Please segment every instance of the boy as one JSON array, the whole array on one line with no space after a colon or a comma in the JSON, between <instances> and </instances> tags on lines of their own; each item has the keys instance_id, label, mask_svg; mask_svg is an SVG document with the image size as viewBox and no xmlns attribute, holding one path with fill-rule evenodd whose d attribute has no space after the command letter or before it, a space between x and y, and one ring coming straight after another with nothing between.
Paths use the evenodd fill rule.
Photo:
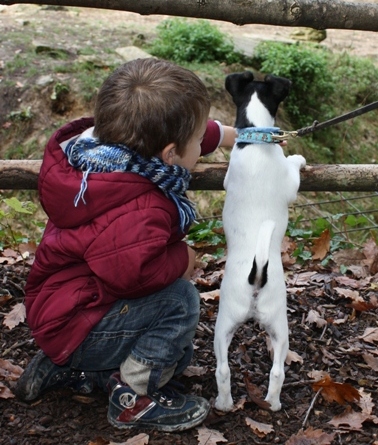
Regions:
<instances>
[{"instance_id":1,"label":"boy","mask_svg":"<svg viewBox=\"0 0 378 445\"><path fill-rule=\"evenodd\" d=\"M54 134L47 145L39 178L39 190L41 203L49 219L26 285L26 304L28 324L41 351L32 360L17 383L16 394L22 401L34 400L45 391L66 386L82 392L90 392L95 384L109 389L108 421L117 428L150 427L164 431L181 431L200 424L207 416L210 404L203 397L181 395L170 380L189 365L193 352L192 342L199 317L199 298L197 290L189 281L194 268L195 252L182 240L195 217L194 207L186 196L191 171L200 156L216 149L218 145L233 146L235 130L208 120L210 101L205 86L194 73L165 61L150 58L131 61L118 68L104 83L99 92L93 118L84 118L66 125Z\"/></svg>"}]
</instances>

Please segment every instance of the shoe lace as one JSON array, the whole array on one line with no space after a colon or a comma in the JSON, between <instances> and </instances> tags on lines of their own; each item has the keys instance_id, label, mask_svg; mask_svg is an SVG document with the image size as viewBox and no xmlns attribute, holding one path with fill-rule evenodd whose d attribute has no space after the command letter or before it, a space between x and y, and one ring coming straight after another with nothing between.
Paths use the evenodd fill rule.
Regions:
<instances>
[{"instance_id":1,"label":"shoe lace","mask_svg":"<svg viewBox=\"0 0 378 445\"><path fill-rule=\"evenodd\" d=\"M170 380L167 384L160 388L160 389L153 395L158 396L159 400L160 403L164 403L168 405L169 406L171 406L173 402L173 399L178 398L181 396L178 390L184 390L184 385L174 380Z\"/></svg>"}]
</instances>

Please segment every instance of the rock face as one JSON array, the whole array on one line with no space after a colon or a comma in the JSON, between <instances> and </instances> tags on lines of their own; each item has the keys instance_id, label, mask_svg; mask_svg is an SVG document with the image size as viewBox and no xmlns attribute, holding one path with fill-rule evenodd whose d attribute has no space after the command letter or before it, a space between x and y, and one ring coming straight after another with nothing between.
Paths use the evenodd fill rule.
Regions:
<instances>
[{"instance_id":1,"label":"rock face","mask_svg":"<svg viewBox=\"0 0 378 445\"><path fill-rule=\"evenodd\" d=\"M326 39L327 35L327 34L326 30L319 30L311 28L307 28L304 27L300 28L294 28L293 32L290 35L292 39L297 40L313 42L318 42L318 43Z\"/></svg>"},{"instance_id":2,"label":"rock face","mask_svg":"<svg viewBox=\"0 0 378 445\"><path fill-rule=\"evenodd\" d=\"M148 58L153 57L148 53L141 49L135 46L128 46L124 47L118 48L115 51L125 62L139 58Z\"/></svg>"}]
</instances>

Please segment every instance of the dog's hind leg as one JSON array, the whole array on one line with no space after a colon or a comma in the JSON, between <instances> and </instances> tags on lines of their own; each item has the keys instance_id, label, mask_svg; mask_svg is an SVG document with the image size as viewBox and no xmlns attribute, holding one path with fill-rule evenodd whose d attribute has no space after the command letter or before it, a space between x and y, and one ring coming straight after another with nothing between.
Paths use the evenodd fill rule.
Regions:
<instances>
[{"instance_id":1,"label":"dog's hind leg","mask_svg":"<svg viewBox=\"0 0 378 445\"><path fill-rule=\"evenodd\" d=\"M289 343L288 338L288 329L286 312L279 315L275 318L273 323L265 328L269 335L271 340L273 351L273 365L270 372L269 386L267 395L265 399L271 405L270 409L273 411L281 410L280 395L285 376L284 367L285 360L287 356Z\"/></svg>"},{"instance_id":2,"label":"dog's hind leg","mask_svg":"<svg viewBox=\"0 0 378 445\"><path fill-rule=\"evenodd\" d=\"M222 308L220 308L215 327L214 348L217 361L216 378L218 389L218 395L215 402L215 408L226 412L232 410L233 406L233 402L231 394L230 371L228 360L228 349L237 327L228 316L222 316Z\"/></svg>"}]
</instances>

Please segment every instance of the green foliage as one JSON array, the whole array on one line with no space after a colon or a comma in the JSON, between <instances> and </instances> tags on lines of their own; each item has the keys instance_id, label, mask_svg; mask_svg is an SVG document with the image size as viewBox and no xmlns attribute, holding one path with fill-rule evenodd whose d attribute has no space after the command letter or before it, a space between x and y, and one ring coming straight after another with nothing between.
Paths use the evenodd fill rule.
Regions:
<instances>
[{"instance_id":1,"label":"green foliage","mask_svg":"<svg viewBox=\"0 0 378 445\"><path fill-rule=\"evenodd\" d=\"M17 111L13 111L9 113L8 118L9 120L16 121L27 121L32 119L33 115L32 111L30 106L29 106L25 108Z\"/></svg>"},{"instance_id":2,"label":"green foliage","mask_svg":"<svg viewBox=\"0 0 378 445\"><path fill-rule=\"evenodd\" d=\"M70 90L69 86L60 82L58 82L54 85L53 90L53 91L51 95L51 99L54 100L58 100L64 95L68 94Z\"/></svg>"},{"instance_id":3,"label":"green foliage","mask_svg":"<svg viewBox=\"0 0 378 445\"><path fill-rule=\"evenodd\" d=\"M255 50L254 64L258 70L289 78L292 82L292 89L284 104L284 108L293 130L310 125L316 120L320 122L340 115L373 101L378 100L378 69L370 59L350 56L346 53L334 54L323 47L317 45L301 43L292 45L275 42L262 42ZM369 163L374 158L376 134L370 130L374 124L364 125L369 119L376 120L368 115L308 135L299 142L302 152L310 163ZM365 131L368 126L369 132ZM365 135L362 140L361 134Z\"/></svg>"},{"instance_id":4,"label":"green foliage","mask_svg":"<svg viewBox=\"0 0 378 445\"><path fill-rule=\"evenodd\" d=\"M17 228L24 217L28 217L28 218L36 212L37 207L33 202L29 201L20 202L15 196L10 198L4 198L0 200L2 205L0 211L0 249L2 250L6 247L10 247L15 250L18 251L20 243L25 243L29 241L28 236L20 232Z\"/></svg>"},{"instance_id":5,"label":"green foliage","mask_svg":"<svg viewBox=\"0 0 378 445\"><path fill-rule=\"evenodd\" d=\"M192 246L199 247L204 245L211 246L215 248L214 257L222 257L224 254L224 247L226 243L225 236L223 232L223 225L222 221L218 220L209 220L201 223L195 224L191 227L186 238L187 243Z\"/></svg>"},{"instance_id":6,"label":"green foliage","mask_svg":"<svg viewBox=\"0 0 378 445\"><path fill-rule=\"evenodd\" d=\"M331 73L328 70L328 58L329 56L328 51L319 47L303 45L303 44L294 45L284 44L276 42L263 42L256 47L254 60L257 65L259 70L265 73L269 73L288 78L292 81L292 87L289 95L285 102L285 108L292 122L299 126L306 126L312 124L315 115L326 116L330 114L330 109L324 99L334 92L334 86Z\"/></svg>"},{"instance_id":7,"label":"green foliage","mask_svg":"<svg viewBox=\"0 0 378 445\"><path fill-rule=\"evenodd\" d=\"M223 62L229 64L241 62L244 59L242 55L234 51L234 46L230 39L215 26L205 20L190 21L183 19L174 18L163 21L157 28L158 34L158 38L154 41L149 49L152 55L179 63L196 61L200 63Z\"/></svg>"}]
</instances>

